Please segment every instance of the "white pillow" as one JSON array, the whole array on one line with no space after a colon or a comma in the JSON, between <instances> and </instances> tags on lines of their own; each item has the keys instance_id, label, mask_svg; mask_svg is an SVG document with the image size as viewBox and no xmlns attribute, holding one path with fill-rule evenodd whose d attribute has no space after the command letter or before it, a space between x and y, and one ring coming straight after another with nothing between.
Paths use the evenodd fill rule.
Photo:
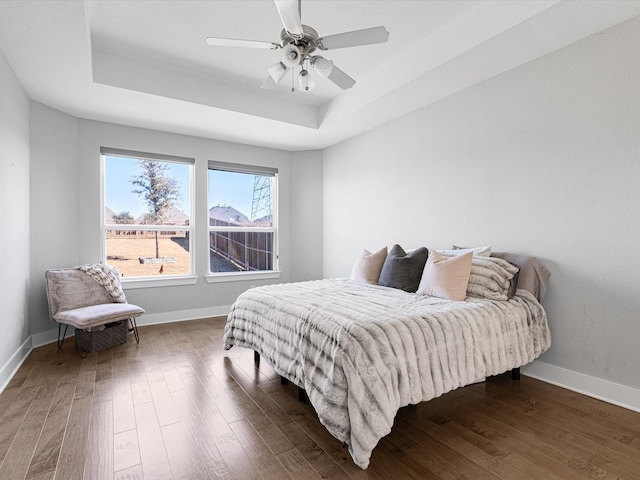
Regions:
<instances>
[{"instance_id":1,"label":"white pillow","mask_svg":"<svg viewBox=\"0 0 640 480\"><path fill-rule=\"evenodd\" d=\"M440 255L437 251L432 251L428 257L418 289L416 293L458 301L465 300L467 287L471 269L473 254L471 251L453 256L448 257Z\"/></svg>"},{"instance_id":2,"label":"white pillow","mask_svg":"<svg viewBox=\"0 0 640 480\"><path fill-rule=\"evenodd\" d=\"M387 246L373 253L369 252L368 250L364 249L354 264L349 280L355 283L370 284L377 285L383 265L387 256Z\"/></svg>"},{"instance_id":3,"label":"white pillow","mask_svg":"<svg viewBox=\"0 0 640 480\"><path fill-rule=\"evenodd\" d=\"M464 254L468 252L472 252L474 256L489 257L491 254L491 245L486 245L486 246L471 248L454 247L453 249L440 250L436 250L436 252L442 255L453 256Z\"/></svg>"}]
</instances>

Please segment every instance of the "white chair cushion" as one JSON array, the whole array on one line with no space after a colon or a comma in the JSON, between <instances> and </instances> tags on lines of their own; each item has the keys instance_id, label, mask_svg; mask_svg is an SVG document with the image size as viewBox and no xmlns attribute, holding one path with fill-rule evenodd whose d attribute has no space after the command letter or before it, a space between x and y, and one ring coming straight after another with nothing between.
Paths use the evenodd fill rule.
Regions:
<instances>
[{"instance_id":1,"label":"white chair cushion","mask_svg":"<svg viewBox=\"0 0 640 480\"><path fill-rule=\"evenodd\" d=\"M145 310L135 305L124 303L109 303L82 307L57 313L53 318L57 322L71 325L76 328L85 329L104 324L137 317L143 314Z\"/></svg>"}]
</instances>

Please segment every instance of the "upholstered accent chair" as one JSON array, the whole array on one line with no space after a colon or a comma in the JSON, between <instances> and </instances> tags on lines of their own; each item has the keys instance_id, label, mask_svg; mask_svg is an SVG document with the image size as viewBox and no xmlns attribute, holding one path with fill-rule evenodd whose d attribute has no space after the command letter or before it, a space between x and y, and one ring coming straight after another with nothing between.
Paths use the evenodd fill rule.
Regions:
<instances>
[{"instance_id":1,"label":"upholstered accent chair","mask_svg":"<svg viewBox=\"0 0 640 480\"><path fill-rule=\"evenodd\" d=\"M120 295L115 297L106 287L88 273L80 269L83 267L46 270L45 274L46 282L46 290L51 320L58 322L58 348L62 348L67 331L69 325L82 330L89 331L91 336L104 325L125 320L130 324L129 332L133 333L138 344L139 336L136 322L136 318L146 312L141 307L127 303L121 288L118 274L112 275L109 279L111 286L119 289ZM61 325L65 325L63 334L61 330ZM108 267L103 267L108 272Z\"/></svg>"}]
</instances>

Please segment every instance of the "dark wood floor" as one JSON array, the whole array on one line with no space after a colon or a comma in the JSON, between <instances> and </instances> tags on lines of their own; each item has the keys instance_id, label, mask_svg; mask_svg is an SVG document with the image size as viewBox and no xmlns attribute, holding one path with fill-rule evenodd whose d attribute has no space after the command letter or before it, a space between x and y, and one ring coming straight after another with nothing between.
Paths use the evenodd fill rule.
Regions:
<instances>
[{"instance_id":1,"label":"dark wood floor","mask_svg":"<svg viewBox=\"0 0 640 480\"><path fill-rule=\"evenodd\" d=\"M381 441L373 453L370 468L363 471L353 464L346 450L319 423L310 405L297 402L295 385L282 386L276 373L263 361L256 370L249 350L234 348L226 353L220 347L224 318L140 327L141 343L137 346L134 341L80 359L70 340L60 352L54 343L34 350L0 397L0 479L194 479L217 478L258 479L462 479L471 480L494 479L640 479L640 415L524 376L516 382L507 375L451 392L438 399L400 410L392 433Z\"/></svg>"}]
</instances>

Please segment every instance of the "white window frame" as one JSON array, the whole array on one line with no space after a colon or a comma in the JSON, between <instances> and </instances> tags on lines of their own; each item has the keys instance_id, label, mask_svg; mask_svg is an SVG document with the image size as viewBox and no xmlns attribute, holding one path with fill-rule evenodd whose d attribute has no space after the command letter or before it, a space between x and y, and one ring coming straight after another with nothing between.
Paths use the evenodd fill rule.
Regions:
<instances>
[{"instance_id":1,"label":"white window frame","mask_svg":"<svg viewBox=\"0 0 640 480\"><path fill-rule=\"evenodd\" d=\"M210 233L215 232L268 232L273 234L272 270L233 272L211 272L209 258L208 262L206 279L208 283L249 280L274 279L279 278L281 273L279 269L279 238L278 219L279 215L278 188L278 169L274 168L217 161L209 161L207 171L207 244L208 258L210 253ZM210 188L209 181L209 170L214 170L255 175L265 175L273 177L273 188L271 201L272 207L272 227L245 227L211 226L209 218L209 192Z\"/></svg>"},{"instance_id":2,"label":"white window frame","mask_svg":"<svg viewBox=\"0 0 640 480\"><path fill-rule=\"evenodd\" d=\"M124 289L129 289L194 284L198 281L195 273L196 257L195 253L196 249L194 244L196 220L194 213L195 208L195 162L194 158L135 151L106 147L100 147L101 188L101 207L100 214L101 236L101 258L103 263L107 265L106 232L115 230L128 231L134 230L143 231L173 231L188 232L189 240L189 273L180 275L124 277L120 280ZM189 225L184 226L178 225L150 225L106 223L105 215L106 197L105 156L114 157L121 157L184 164L189 165L189 197L188 201L190 208Z\"/></svg>"}]
</instances>

